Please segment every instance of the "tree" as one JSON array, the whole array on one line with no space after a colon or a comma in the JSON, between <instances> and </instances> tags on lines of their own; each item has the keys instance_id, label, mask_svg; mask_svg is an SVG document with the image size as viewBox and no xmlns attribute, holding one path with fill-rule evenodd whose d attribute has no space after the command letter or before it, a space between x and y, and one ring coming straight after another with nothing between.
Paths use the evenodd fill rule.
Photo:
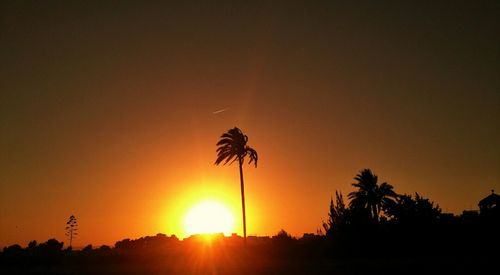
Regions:
<instances>
[{"instance_id":1,"label":"tree","mask_svg":"<svg viewBox=\"0 0 500 275\"><path fill-rule=\"evenodd\" d=\"M249 164L254 163L255 167L257 167L258 156L257 151L247 145L248 138L239 128L235 127L222 134L217 144L217 158L214 164L218 165L223 162L224 165L229 163L229 165L237 160L239 165L241 191L243 226L244 239L246 243L246 222L245 201L244 190L243 167L244 159L247 155L249 158Z\"/></svg>"},{"instance_id":2,"label":"tree","mask_svg":"<svg viewBox=\"0 0 500 275\"><path fill-rule=\"evenodd\" d=\"M82 250L83 253L91 253L93 249L93 247L90 243L89 245L85 246Z\"/></svg>"},{"instance_id":3,"label":"tree","mask_svg":"<svg viewBox=\"0 0 500 275\"><path fill-rule=\"evenodd\" d=\"M439 205L435 204L427 198L422 197L417 192L414 199L411 195L402 195L397 198L394 204L388 205L386 212L391 218L401 224L414 224L425 225L433 222L438 220L441 214L441 210Z\"/></svg>"},{"instance_id":4,"label":"tree","mask_svg":"<svg viewBox=\"0 0 500 275\"><path fill-rule=\"evenodd\" d=\"M353 186L358 188L358 190L350 193L348 196L351 200L350 207L354 209L366 209L370 214L370 218L377 224L379 221L379 214L383 207L394 203L394 199L398 196L393 190L393 186L385 182L379 185L378 184L378 177L369 169L364 169L354 178L357 182L352 184Z\"/></svg>"},{"instance_id":5,"label":"tree","mask_svg":"<svg viewBox=\"0 0 500 275\"><path fill-rule=\"evenodd\" d=\"M37 247L37 241L35 240L33 240L29 242L27 249L33 250L34 249Z\"/></svg>"},{"instance_id":6,"label":"tree","mask_svg":"<svg viewBox=\"0 0 500 275\"><path fill-rule=\"evenodd\" d=\"M69 247L72 247L72 242L74 238L78 235L78 226L76 218L74 215L72 215L68 218L70 219L67 221L65 229L66 231L65 235L68 237L69 241Z\"/></svg>"},{"instance_id":7,"label":"tree","mask_svg":"<svg viewBox=\"0 0 500 275\"><path fill-rule=\"evenodd\" d=\"M287 232L283 229L281 229L276 235L272 236L272 241L276 243L283 244L289 243L295 239Z\"/></svg>"},{"instance_id":8,"label":"tree","mask_svg":"<svg viewBox=\"0 0 500 275\"><path fill-rule=\"evenodd\" d=\"M332 235L332 232L342 230L348 223L349 210L345 206L342 194L337 191L335 193L336 197L335 204L332 197L331 199L329 212L328 215L328 220L325 222L323 222L323 227L327 236Z\"/></svg>"},{"instance_id":9,"label":"tree","mask_svg":"<svg viewBox=\"0 0 500 275\"><path fill-rule=\"evenodd\" d=\"M41 243L38 245L38 249L39 253L45 257L53 257L59 255L60 255L62 249L65 243L61 242L60 242L55 239L50 239L45 242L46 243Z\"/></svg>"}]
</instances>

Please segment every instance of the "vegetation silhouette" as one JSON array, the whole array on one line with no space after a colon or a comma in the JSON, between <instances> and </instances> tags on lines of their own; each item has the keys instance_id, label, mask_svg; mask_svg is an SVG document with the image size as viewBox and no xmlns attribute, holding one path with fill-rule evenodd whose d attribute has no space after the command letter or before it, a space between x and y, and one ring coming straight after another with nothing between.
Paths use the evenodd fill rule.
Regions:
<instances>
[{"instance_id":1,"label":"vegetation silhouette","mask_svg":"<svg viewBox=\"0 0 500 275\"><path fill-rule=\"evenodd\" d=\"M239 128L235 127L222 134L222 135L216 145L218 146L217 151L217 158L214 164L218 165L223 162L224 165L228 163L231 164L237 160L239 165L240 180L241 188L242 211L243 225L243 233L245 242L247 237L246 230L246 218L245 203L244 186L243 167L244 159L247 155L249 158L249 164L254 163L255 167L257 167L258 156L257 151L247 145L248 140L248 136L243 134L243 133Z\"/></svg>"},{"instance_id":2,"label":"vegetation silhouette","mask_svg":"<svg viewBox=\"0 0 500 275\"><path fill-rule=\"evenodd\" d=\"M6 247L0 253L0 274L220 274L444 274L475 274L498 273L495 264L499 257L500 216L498 198L494 192L479 202L480 211L465 211L459 216L443 212L437 203L417 193L413 195L399 194L387 183L378 184L378 178L371 170L365 169L356 174L352 200L347 202L338 190L330 200L327 219L322 223L323 229L317 234L308 233L299 238L292 236L283 229L271 237L249 236L245 238L235 235L226 238L223 234L195 235L180 241L175 235L169 236L162 234L134 239L126 239L116 242L113 247L104 245L97 248L87 245L81 249L63 249L64 243L52 239L39 244L35 241L30 242L24 249L19 243ZM376 200L367 198L369 191L378 196ZM351 203L358 198L364 203Z\"/></svg>"},{"instance_id":3,"label":"vegetation silhouette","mask_svg":"<svg viewBox=\"0 0 500 275\"><path fill-rule=\"evenodd\" d=\"M66 231L65 234L68 238L69 240L69 249L72 249L72 242L74 238L78 235L78 224L75 216L73 215L71 215L68 220L66 224L65 231Z\"/></svg>"},{"instance_id":4,"label":"vegetation silhouette","mask_svg":"<svg viewBox=\"0 0 500 275\"><path fill-rule=\"evenodd\" d=\"M393 186L385 182L379 185L378 182L378 177L369 169L364 169L354 178L357 182L351 185L358 188L358 190L351 192L348 197L351 199L350 205L355 208L367 211L373 222L377 224L379 221L379 214L382 209L393 203L397 195L393 190Z\"/></svg>"},{"instance_id":5,"label":"vegetation silhouette","mask_svg":"<svg viewBox=\"0 0 500 275\"><path fill-rule=\"evenodd\" d=\"M346 227L352 222L348 219L353 215L349 213L350 209L346 208L343 198L342 193L336 191L335 193L336 197L335 204L332 197L329 209L328 218L326 222L323 222L323 228L328 236L336 232L340 232L346 230Z\"/></svg>"},{"instance_id":6,"label":"vegetation silhouette","mask_svg":"<svg viewBox=\"0 0 500 275\"><path fill-rule=\"evenodd\" d=\"M395 202L386 207L386 214L393 219L391 221L397 222L403 224L413 225L424 224L435 222L439 220L442 211L436 203L436 205L431 201L427 198L422 197L416 192L414 198L410 195L398 195Z\"/></svg>"}]
</instances>

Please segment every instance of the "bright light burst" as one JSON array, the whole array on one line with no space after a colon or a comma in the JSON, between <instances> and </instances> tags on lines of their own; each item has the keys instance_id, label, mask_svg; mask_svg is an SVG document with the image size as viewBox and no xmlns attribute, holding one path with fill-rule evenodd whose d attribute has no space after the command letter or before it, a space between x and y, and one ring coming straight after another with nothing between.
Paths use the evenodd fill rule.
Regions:
<instances>
[{"instance_id":1,"label":"bright light burst","mask_svg":"<svg viewBox=\"0 0 500 275\"><path fill-rule=\"evenodd\" d=\"M198 234L207 234L222 233L228 237L233 232L234 226L234 218L232 213L228 207L216 201L208 200L199 203L192 207L187 213L184 219L184 229L187 236Z\"/></svg>"}]
</instances>

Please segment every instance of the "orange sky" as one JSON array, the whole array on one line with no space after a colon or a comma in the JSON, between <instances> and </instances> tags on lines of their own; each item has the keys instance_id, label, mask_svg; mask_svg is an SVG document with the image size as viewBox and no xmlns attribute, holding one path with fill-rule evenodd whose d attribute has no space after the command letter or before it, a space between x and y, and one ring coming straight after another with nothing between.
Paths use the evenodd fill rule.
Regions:
<instances>
[{"instance_id":1,"label":"orange sky","mask_svg":"<svg viewBox=\"0 0 500 275\"><path fill-rule=\"evenodd\" d=\"M184 213L199 200L213 197L231 206L240 231L240 192L237 166L213 166L217 139L226 130L238 125L249 137L249 144L259 152L259 167L245 166L248 234L271 235L283 228L295 235L316 231L327 214L330 196L338 189L346 195L356 173L363 168L370 168L399 193L417 192L438 202L445 212L459 213L464 209L476 209L478 201L495 189L500 192L500 109L497 24L494 9L469 3L453 6L367 6L299 4L279 5L179 5L143 6L136 4L82 4L2 3L0 52L3 64L0 70L0 246L34 240L43 241L53 237L64 241L64 225L71 213L77 217L81 233L74 245L109 244L124 238L135 238L160 232L183 236L181 225Z\"/></svg>"}]
</instances>

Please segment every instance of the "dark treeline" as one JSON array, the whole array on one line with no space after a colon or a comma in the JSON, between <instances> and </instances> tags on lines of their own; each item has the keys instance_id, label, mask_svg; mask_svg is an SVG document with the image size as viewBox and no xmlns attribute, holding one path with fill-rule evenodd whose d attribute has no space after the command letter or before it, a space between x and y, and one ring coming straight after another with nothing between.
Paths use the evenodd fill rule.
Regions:
<instances>
[{"instance_id":1,"label":"dark treeline","mask_svg":"<svg viewBox=\"0 0 500 275\"><path fill-rule=\"evenodd\" d=\"M480 211L465 211L459 216L448 213L443 213L439 205L417 193L413 195L403 194L397 194L392 186L386 183L378 183L378 178L368 169L364 169L355 178L356 182L352 184L355 190L347 195L351 202L345 203L342 193L336 192L330 203L330 209L327 221L323 222L323 228L326 235L325 241L329 243L329 247L335 247L332 253L338 256L363 257L411 257L415 259L442 260L453 260L460 263L474 262L492 265L491 259L499 256L500 209L498 205L500 197L493 193L479 203Z\"/></svg>"},{"instance_id":2,"label":"dark treeline","mask_svg":"<svg viewBox=\"0 0 500 275\"><path fill-rule=\"evenodd\" d=\"M89 245L80 250L64 249L62 242L52 239L44 243L30 242L27 248L16 245L5 247L0 255L1 273L86 274L253 274L363 274L441 274L446 273L477 274L493 270L500 255L499 251L500 213L498 205L500 197L493 192L479 203L480 211L465 211L459 216L443 213L438 204L418 194L398 194L391 184L378 182L378 177L366 168L354 178L353 191L348 194L347 199L337 191L331 201L327 218L316 234L305 234L299 238L292 237L284 229L271 237L249 237L245 245L241 236L226 237L222 235L194 236L181 241L177 237L160 234L133 240L127 239L116 242L114 246L93 247Z\"/></svg>"}]
</instances>

